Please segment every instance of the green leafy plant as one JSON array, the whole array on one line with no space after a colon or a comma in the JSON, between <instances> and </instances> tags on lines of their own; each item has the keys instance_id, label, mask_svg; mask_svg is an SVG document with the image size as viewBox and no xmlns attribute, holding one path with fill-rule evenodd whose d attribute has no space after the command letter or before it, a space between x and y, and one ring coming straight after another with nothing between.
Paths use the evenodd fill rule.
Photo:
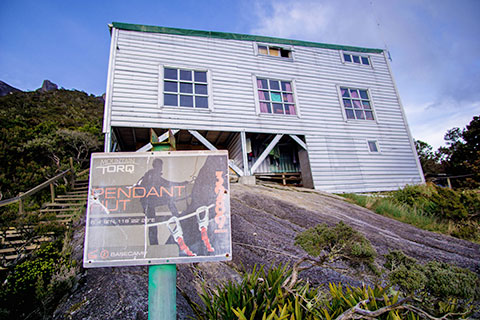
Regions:
<instances>
[{"instance_id":1,"label":"green leafy plant","mask_svg":"<svg viewBox=\"0 0 480 320\"><path fill-rule=\"evenodd\" d=\"M374 261L377 254L370 242L360 233L343 222L339 222L336 226L330 227L324 223L311 228L297 235L295 239L295 244L300 246L310 255L314 257L321 257L321 263L329 263L341 259L353 266L366 265L373 271L378 271L374 265Z\"/></svg>"},{"instance_id":2,"label":"green leafy plant","mask_svg":"<svg viewBox=\"0 0 480 320\"><path fill-rule=\"evenodd\" d=\"M445 263L435 261L431 261L424 265L418 263L417 260L406 255L402 251L392 251L385 255L386 261L384 265L389 272L388 277L392 285L398 286L402 290L410 294L415 294L419 299L420 305L431 313L437 315L442 315L446 313L457 313L463 315L470 314L478 305L480 298L480 281L477 275L469 270Z\"/></svg>"}]
</instances>

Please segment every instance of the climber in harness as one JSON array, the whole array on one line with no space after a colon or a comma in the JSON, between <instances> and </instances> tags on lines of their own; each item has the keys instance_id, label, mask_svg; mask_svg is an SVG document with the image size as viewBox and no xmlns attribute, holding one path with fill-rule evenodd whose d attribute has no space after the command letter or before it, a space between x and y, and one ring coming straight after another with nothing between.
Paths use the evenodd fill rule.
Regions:
<instances>
[{"instance_id":1,"label":"climber in harness","mask_svg":"<svg viewBox=\"0 0 480 320\"><path fill-rule=\"evenodd\" d=\"M176 200L173 192L170 193L166 192L162 192L162 190L173 190L173 187L184 187L189 183L188 181L180 182L173 182L163 178L163 161L157 158L153 160L152 168L144 174L144 176L137 182L137 186L145 188L146 192L146 196L141 198L140 201L147 219L155 222L156 216L156 207L167 205L173 216L178 217L179 213L175 203ZM150 226L148 232L150 245L158 245L158 226Z\"/></svg>"}]
</instances>

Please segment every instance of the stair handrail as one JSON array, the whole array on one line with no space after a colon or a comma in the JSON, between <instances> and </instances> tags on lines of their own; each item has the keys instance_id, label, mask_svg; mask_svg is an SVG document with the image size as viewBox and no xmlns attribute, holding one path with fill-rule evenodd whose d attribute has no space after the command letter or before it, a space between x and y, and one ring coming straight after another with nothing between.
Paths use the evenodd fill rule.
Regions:
<instances>
[{"instance_id":1,"label":"stair handrail","mask_svg":"<svg viewBox=\"0 0 480 320\"><path fill-rule=\"evenodd\" d=\"M21 201L22 199L26 197L34 194L52 184L58 180L62 178L68 174L72 174L72 169L67 169L59 174L52 178L23 193L19 193L19 195L15 197L8 199L0 201L0 207Z\"/></svg>"}]
</instances>

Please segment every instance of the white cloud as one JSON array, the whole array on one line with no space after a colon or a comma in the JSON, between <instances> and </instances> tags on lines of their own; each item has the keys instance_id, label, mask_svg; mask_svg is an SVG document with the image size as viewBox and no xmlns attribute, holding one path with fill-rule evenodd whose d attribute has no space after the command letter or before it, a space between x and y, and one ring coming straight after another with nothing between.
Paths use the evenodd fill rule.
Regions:
<instances>
[{"instance_id":1,"label":"white cloud","mask_svg":"<svg viewBox=\"0 0 480 320\"><path fill-rule=\"evenodd\" d=\"M376 0L316 1L308 0L282 1L255 1L255 18L250 33L311 41L369 47L383 48L388 45L393 57L392 68L406 111L413 137L422 140L436 147L444 144L443 137L446 131L454 127L464 127L474 116L480 114L480 91L478 87L480 80L480 63L478 59L480 48L480 41L476 41L480 32L480 21L476 15L480 10L480 2L475 0L465 0L454 2L446 0L429 1L407 0L380 1Z\"/></svg>"},{"instance_id":2,"label":"white cloud","mask_svg":"<svg viewBox=\"0 0 480 320\"><path fill-rule=\"evenodd\" d=\"M450 129L457 127L463 129L472 120L475 115L479 115L480 107L480 101L466 103L460 106L452 107L456 102L454 101L448 101L438 104L431 102L421 105L405 105L405 109L412 134L415 139L424 141L430 144L435 150L446 144L443 138L446 132Z\"/></svg>"}]
</instances>

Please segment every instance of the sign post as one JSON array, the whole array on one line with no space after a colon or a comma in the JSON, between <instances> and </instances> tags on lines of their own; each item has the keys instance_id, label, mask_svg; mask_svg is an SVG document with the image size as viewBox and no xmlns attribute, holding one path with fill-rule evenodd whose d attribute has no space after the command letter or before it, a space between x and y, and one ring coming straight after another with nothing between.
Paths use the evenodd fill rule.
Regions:
<instances>
[{"instance_id":1,"label":"sign post","mask_svg":"<svg viewBox=\"0 0 480 320\"><path fill-rule=\"evenodd\" d=\"M148 299L148 320L176 320L176 281L177 277L176 264L163 264L161 265L157 265L149 266ZM169 129L169 138L167 143L158 142L158 137L153 129L150 129L151 141L153 147L152 151L168 151L175 150L176 145L174 136Z\"/></svg>"},{"instance_id":2,"label":"sign post","mask_svg":"<svg viewBox=\"0 0 480 320\"><path fill-rule=\"evenodd\" d=\"M83 267L101 267L149 265L149 319L176 319L176 263L209 262L231 260L231 228L228 169L228 151L154 151L152 152L106 153L94 153L91 158L88 205L87 210Z\"/></svg>"}]
</instances>

